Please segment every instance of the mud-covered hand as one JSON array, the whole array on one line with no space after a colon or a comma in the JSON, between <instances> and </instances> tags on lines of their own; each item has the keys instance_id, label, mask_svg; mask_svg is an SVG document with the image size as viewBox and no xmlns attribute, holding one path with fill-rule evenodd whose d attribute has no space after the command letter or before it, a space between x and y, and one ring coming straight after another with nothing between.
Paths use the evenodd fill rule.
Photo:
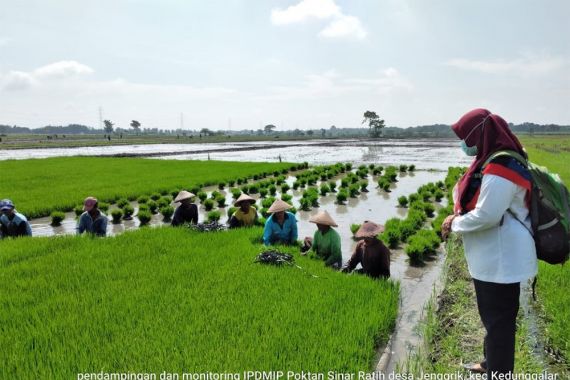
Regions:
<instances>
[{"instance_id":1,"label":"mud-covered hand","mask_svg":"<svg viewBox=\"0 0 570 380\"><path fill-rule=\"evenodd\" d=\"M457 215L449 215L443 222L441 228L442 239L446 241L451 231L451 227L453 220L456 216Z\"/></svg>"}]
</instances>

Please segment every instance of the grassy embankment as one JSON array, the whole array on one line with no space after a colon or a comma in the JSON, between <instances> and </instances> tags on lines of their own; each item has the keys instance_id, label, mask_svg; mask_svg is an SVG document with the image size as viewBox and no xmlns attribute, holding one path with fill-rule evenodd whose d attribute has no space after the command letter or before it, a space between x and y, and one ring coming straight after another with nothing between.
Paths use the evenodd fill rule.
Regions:
<instances>
[{"instance_id":1,"label":"grassy embankment","mask_svg":"<svg viewBox=\"0 0 570 380\"><path fill-rule=\"evenodd\" d=\"M251 243L261 236L261 228L204 234L173 228L143 229L113 238L99 239L72 237L24 239L1 242L0 267L0 378L34 379L39 378L75 378L78 372L229 372L245 370L344 371L372 370L378 345L385 342L394 326L398 301L398 285L390 281L376 281L357 275L350 276L325 268L321 262L294 255L304 271L292 266L278 268L252 263L262 247Z\"/></svg>"},{"instance_id":2,"label":"grassy embankment","mask_svg":"<svg viewBox=\"0 0 570 380\"><path fill-rule=\"evenodd\" d=\"M408 369L441 372L452 372L458 370L459 363L479 360L482 356L481 344L484 333L477 312L474 290L466 266L461 245L456 239L448 242L447 272L444 282L444 290L436 305L431 304L426 312L426 320L423 331L426 345L420 354L413 357L407 364ZM540 262L537 289L537 303L529 302L537 307L540 319L539 327L544 337L529 336L529 327L522 310L519 314L517 337L516 372L536 372L542 370L542 366L532 352L532 340L546 338L546 345L564 364L555 367L567 367L570 359L570 321L567 307L570 303L570 296L566 290L570 285L570 270L567 266L553 266ZM570 167L566 164L570 158L570 140L546 137L527 137L522 140L529 154L531 161L548 167L551 172L558 173L566 184L570 183Z\"/></svg>"},{"instance_id":3,"label":"grassy embankment","mask_svg":"<svg viewBox=\"0 0 570 380\"><path fill-rule=\"evenodd\" d=\"M66 157L59 158L0 161L0 171L6 175L0 182L0 198L10 198L15 202L17 209L29 218L49 215L52 210L69 211L82 202L85 197L91 195L96 196L99 200L112 203L119 198L135 199L141 195L150 195L151 193L191 187L198 184L202 186L265 172L272 173L276 170L288 169L295 165L287 163L256 163L238 162L159 160L115 158Z\"/></svg>"}]
</instances>

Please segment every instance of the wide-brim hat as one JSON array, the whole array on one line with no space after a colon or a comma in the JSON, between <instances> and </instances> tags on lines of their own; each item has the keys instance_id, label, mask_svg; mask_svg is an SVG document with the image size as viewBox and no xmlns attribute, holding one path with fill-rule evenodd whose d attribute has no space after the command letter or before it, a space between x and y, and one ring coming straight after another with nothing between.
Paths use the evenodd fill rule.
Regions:
<instances>
[{"instance_id":1,"label":"wide-brim hat","mask_svg":"<svg viewBox=\"0 0 570 380\"><path fill-rule=\"evenodd\" d=\"M174 200L174 202L180 202L184 200L194 198L195 196L193 193L183 190L181 191L180 191Z\"/></svg>"},{"instance_id":2,"label":"wide-brim hat","mask_svg":"<svg viewBox=\"0 0 570 380\"><path fill-rule=\"evenodd\" d=\"M0 209L4 211L5 210L10 210L15 208L14 204L13 203L10 199L5 199L1 201L0 202Z\"/></svg>"},{"instance_id":3,"label":"wide-brim hat","mask_svg":"<svg viewBox=\"0 0 570 380\"><path fill-rule=\"evenodd\" d=\"M253 204L257 201L255 199L250 196L246 194L242 193L239 197L234 203L234 206L238 207L240 203L243 202L250 202L248 203Z\"/></svg>"},{"instance_id":4,"label":"wide-brim hat","mask_svg":"<svg viewBox=\"0 0 570 380\"><path fill-rule=\"evenodd\" d=\"M357 238L375 237L379 234L384 231L384 226L369 221L365 221L354 235Z\"/></svg>"},{"instance_id":5,"label":"wide-brim hat","mask_svg":"<svg viewBox=\"0 0 570 380\"><path fill-rule=\"evenodd\" d=\"M95 197L87 197L84 201L84 205L83 210L86 211L90 211L97 205L98 201Z\"/></svg>"},{"instance_id":6,"label":"wide-brim hat","mask_svg":"<svg viewBox=\"0 0 570 380\"><path fill-rule=\"evenodd\" d=\"M292 206L286 202L280 199L276 199L273 203L268 210L269 213L273 213L285 211L292 208L294 206Z\"/></svg>"},{"instance_id":7,"label":"wide-brim hat","mask_svg":"<svg viewBox=\"0 0 570 380\"><path fill-rule=\"evenodd\" d=\"M326 210L321 210L323 211L320 211L316 214L310 217L309 222L324 225L335 227L339 227L336 223Z\"/></svg>"}]
</instances>

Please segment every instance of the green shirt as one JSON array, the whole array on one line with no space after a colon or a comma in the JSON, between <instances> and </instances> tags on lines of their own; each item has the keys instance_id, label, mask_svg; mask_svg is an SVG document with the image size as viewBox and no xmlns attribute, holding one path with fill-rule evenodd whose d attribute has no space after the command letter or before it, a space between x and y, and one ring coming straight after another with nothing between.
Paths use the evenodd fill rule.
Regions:
<instances>
[{"instance_id":1,"label":"green shirt","mask_svg":"<svg viewBox=\"0 0 570 380\"><path fill-rule=\"evenodd\" d=\"M337 263L341 266L342 262L340 235L332 227L328 231L323 234L318 229L314 234L312 246L312 251L314 251L318 257L325 260L325 265L329 266Z\"/></svg>"}]
</instances>

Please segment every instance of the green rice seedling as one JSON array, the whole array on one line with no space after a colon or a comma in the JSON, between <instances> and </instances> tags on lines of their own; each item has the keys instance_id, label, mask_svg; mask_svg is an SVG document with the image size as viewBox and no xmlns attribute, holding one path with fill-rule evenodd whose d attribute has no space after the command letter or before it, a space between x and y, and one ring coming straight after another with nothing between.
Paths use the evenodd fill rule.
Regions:
<instances>
[{"instance_id":1,"label":"green rice seedling","mask_svg":"<svg viewBox=\"0 0 570 380\"><path fill-rule=\"evenodd\" d=\"M354 174L349 177L350 178L350 182L351 184L355 184L359 182L360 178L356 175Z\"/></svg>"},{"instance_id":2,"label":"green rice seedling","mask_svg":"<svg viewBox=\"0 0 570 380\"><path fill-rule=\"evenodd\" d=\"M201 191L197 193L197 196L200 200L202 204L208 197L207 193L203 191Z\"/></svg>"},{"instance_id":3,"label":"green rice seedling","mask_svg":"<svg viewBox=\"0 0 570 380\"><path fill-rule=\"evenodd\" d=\"M328 171L326 175L327 179L331 179L332 178L337 174L336 171Z\"/></svg>"},{"instance_id":4,"label":"green rice seedling","mask_svg":"<svg viewBox=\"0 0 570 380\"><path fill-rule=\"evenodd\" d=\"M283 185L281 184L285 183L285 176L283 175L279 175L276 180L276 185Z\"/></svg>"},{"instance_id":5,"label":"green rice seedling","mask_svg":"<svg viewBox=\"0 0 570 380\"><path fill-rule=\"evenodd\" d=\"M205 208L206 211L211 211L213 209L214 205L214 200L210 199L206 199L203 204Z\"/></svg>"},{"instance_id":6,"label":"green rice seedling","mask_svg":"<svg viewBox=\"0 0 570 380\"><path fill-rule=\"evenodd\" d=\"M351 224L350 226L350 230L353 235L355 235L358 230L360 229L361 225L362 224Z\"/></svg>"},{"instance_id":7,"label":"green rice seedling","mask_svg":"<svg viewBox=\"0 0 570 380\"><path fill-rule=\"evenodd\" d=\"M412 172L415 171L416 168L415 165L411 164L413 165L409 165L408 170L408 171Z\"/></svg>"},{"instance_id":8,"label":"green rice seedling","mask_svg":"<svg viewBox=\"0 0 570 380\"><path fill-rule=\"evenodd\" d=\"M149 210L152 214L156 214L158 211L158 205L156 201L151 200L150 199L148 203L147 201L148 208L149 206Z\"/></svg>"},{"instance_id":9,"label":"green rice seedling","mask_svg":"<svg viewBox=\"0 0 570 380\"><path fill-rule=\"evenodd\" d=\"M320 187L320 195L322 196L326 196L329 191L330 193L330 188L327 183L322 183Z\"/></svg>"},{"instance_id":10,"label":"green rice seedling","mask_svg":"<svg viewBox=\"0 0 570 380\"><path fill-rule=\"evenodd\" d=\"M304 211L309 211L311 208L311 200L307 198L302 198L299 200L300 204L300 209Z\"/></svg>"},{"instance_id":11,"label":"green rice seedling","mask_svg":"<svg viewBox=\"0 0 570 380\"><path fill-rule=\"evenodd\" d=\"M346 171L348 171L352 170L352 164L350 163L346 163L345 166Z\"/></svg>"},{"instance_id":12,"label":"green rice seedling","mask_svg":"<svg viewBox=\"0 0 570 380\"><path fill-rule=\"evenodd\" d=\"M269 197L262 200L261 204L263 208L268 208L274 203L276 199L273 197Z\"/></svg>"},{"instance_id":13,"label":"green rice seedling","mask_svg":"<svg viewBox=\"0 0 570 380\"><path fill-rule=\"evenodd\" d=\"M428 191L424 191L419 194L423 201L426 202L430 201L432 194Z\"/></svg>"},{"instance_id":14,"label":"green rice seedling","mask_svg":"<svg viewBox=\"0 0 570 380\"><path fill-rule=\"evenodd\" d=\"M272 184L273 185L270 185L268 189L271 196L275 196L277 191L277 190L276 186Z\"/></svg>"},{"instance_id":15,"label":"green rice seedling","mask_svg":"<svg viewBox=\"0 0 570 380\"><path fill-rule=\"evenodd\" d=\"M156 201L159 208L159 209L166 206L169 206L171 202L170 203L170 199L166 198L162 197L164 198L161 198L157 201Z\"/></svg>"},{"instance_id":16,"label":"green rice seedling","mask_svg":"<svg viewBox=\"0 0 570 380\"><path fill-rule=\"evenodd\" d=\"M54 226L60 226L62 221L65 219L65 213L60 211L53 211L50 215L51 221L51 225Z\"/></svg>"},{"instance_id":17,"label":"green rice seedling","mask_svg":"<svg viewBox=\"0 0 570 380\"><path fill-rule=\"evenodd\" d=\"M294 181L292 186L293 190L298 190L300 186L300 182L301 181L298 180Z\"/></svg>"},{"instance_id":18,"label":"green rice seedling","mask_svg":"<svg viewBox=\"0 0 570 380\"><path fill-rule=\"evenodd\" d=\"M348 197L348 196L347 192L343 189L342 189L337 193L336 198L338 204L343 205L346 201Z\"/></svg>"},{"instance_id":19,"label":"green rice seedling","mask_svg":"<svg viewBox=\"0 0 570 380\"><path fill-rule=\"evenodd\" d=\"M358 166L358 170L367 170L367 166L363 164L362 164Z\"/></svg>"},{"instance_id":20,"label":"green rice seedling","mask_svg":"<svg viewBox=\"0 0 570 380\"><path fill-rule=\"evenodd\" d=\"M436 186L438 189L445 190L445 185L443 181L440 180L436 182Z\"/></svg>"},{"instance_id":21,"label":"green rice seedling","mask_svg":"<svg viewBox=\"0 0 570 380\"><path fill-rule=\"evenodd\" d=\"M282 194L281 196L281 200L282 200L288 203L291 203L292 197L292 195L288 194Z\"/></svg>"},{"instance_id":22,"label":"green rice seedling","mask_svg":"<svg viewBox=\"0 0 570 380\"><path fill-rule=\"evenodd\" d=\"M232 196L234 200L238 198L242 193L240 189L236 188L232 188L231 191Z\"/></svg>"},{"instance_id":23,"label":"green rice seedling","mask_svg":"<svg viewBox=\"0 0 570 380\"><path fill-rule=\"evenodd\" d=\"M289 212L295 215L296 215L298 211L296 207L292 207L291 209L287 210Z\"/></svg>"},{"instance_id":24,"label":"green rice seedling","mask_svg":"<svg viewBox=\"0 0 570 380\"><path fill-rule=\"evenodd\" d=\"M120 224L122 219L123 213L122 209L118 208L111 210L112 222L114 224Z\"/></svg>"},{"instance_id":25,"label":"green rice seedling","mask_svg":"<svg viewBox=\"0 0 570 380\"><path fill-rule=\"evenodd\" d=\"M108 203L104 202L98 202L98 207L101 211L106 212L107 212L110 206Z\"/></svg>"},{"instance_id":26,"label":"green rice seedling","mask_svg":"<svg viewBox=\"0 0 570 380\"><path fill-rule=\"evenodd\" d=\"M399 206L402 207L407 207L408 203L408 200L406 196L400 196L398 199Z\"/></svg>"},{"instance_id":27,"label":"green rice seedling","mask_svg":"<svg viewBox=\"0 0 570 380\"><path fill-rule=\"evenodd\" d=\"M405 221L410 221L415 231L421 229L426 219L426 215L424 211L415 209L410 209L406 218Z\"/></svg>"},{"instance_id":28,"label":"green rice seedling","mask_svg":"<svg viewBox=\"0 0 570 380\"><path fill-rule=\"evenodd\" d=\"M240 178L239 177L236 181L237 186L238 185L241 185L243 182L244 181Z\"/></svg>"},{"instance_id":29,"label":"green rice seedling","mask_svg":"<svg viewBox=\"0 0 570 380\"><path fill-rule=\"evenodd\" d=\"M281 170L282 175L283 174L288 174L289 170L290 169L284 168Z\"/></svg>"},{"instance_id":30,"label":"green rice seedling","mask_svg":"<svg viewBox=\"0 0 570 380\"><path fill-rule=\"evenodd\" d=\"M228 187L232 187L236 184L236 180L231 179L233 180L228 180Z\"/></svg>"},{"instance_id":31,"label":"green rice seedling","mask_svg":"<svg viewBox=\"0 0 570 380\"><path fill-rule=\"evenodd\" d=\"M435 209L434 205L428 202L427 201L424 205L424 211L428 218L429 216L430 218L434 216Z\"/></svg>"},{"instance_id":32,"label":"green rice seedling","mask_svg":"<svg viewBox=\"0 0 570 380\"><path fill-rule=\"evenodd\" d=\"M348 178L343 178L341 181L341 186L339 187L344 188L348 188L350 181Z\"/></svg>"},{"instance_id":33,"label":"green rice seedling","mask_svg":"<svg viewBox=\"0 0 570 380\"><path fill-rule=\"evenodd\" d=\"M386 221L385 225L385 229L382 235L382 240L391 248L396 248L398 244L401 239L401 235L400 226L401 220L398 218L391 218Z\"/></svg>"},{"instance_id":34,"label":"green rice seedling","mask_svg":"<svg viewBox=\"0 0 570 380\"><path fill-rule=\"evenodd\" d=\"M150 209L148 205L149 204L140 204L138 207L139 212L142 211L150 211Z\"/></svg>"},{"instance_id":35,"label":"green rice seedling","mask_svg":"<svg viewBox=\"0 0 570 380\"><path fill-rule=\"evenodd\" d=\"M218 184L218 188L219 190L223 190L226 186L226 182L222 181L221 180Z\"/></svg>"},{"instance_id":36,"label":"green rice seedling","mask_svg":"<svg viewBox=\"0 0 570 380\"><path fill-rule=\"evenodd\" d=\"M165 206L161 208L160 207L160 212L163 216L163 220L165 221L169 221L174 213L174 208L171 206Z\"/></svg>"},{"instance_id":37,"label":"green rice seedling","mask_svg":"<svg viewBox=\"0 0 570 380\"><path fill-rule=\"evenodd\" d=\"M444 196L443 190L437 189L434 194L435 201L437 202L441 202L441 201Z\"/></svg>"},{"instance_id":38,"label":"green rice seedling","mask_svg":"<svg viewBox=\"0 0 570 380\"><path fill-rule=\"evenodd\" d=\"M434 230L422 229L417 232L416 235L425 240L427 246L426 251L427 254L435 254L441 243L441 239Z\"/></svg>"},{"instance_id":39,"label":"green rice seedling","mask_svg":"<svg viewBox=\"0 0 570 380\"><path fill-rule=\"evenodd\" d=\"M148 224L152 218L152 214L148 210L144 210L140 211L140 209L137 215L137 216L140 222L140 225L143 226Z\"/></svg>"},{"instance_id":40,"label":"green rice seedling","mask_svg":"<svg viewBox=\"0 0 570 380\"><path fill-rule=\"evenodd\" d=\"M368 192L368 188L367 190L368 184L369 184L367 180L363 180L359 182L360 187L360 191L363 192Z\"/></svg>"},{"instance_id":41,"label":"green rice seedling","mask_svg":"<svg viewBox=\"0 0 570 380\"><path fill-rule=\"evenodd\" d=\"M259 191L259 186L256 184L251 184L249 187L249 193L247 194L257 194Z\"/></svg>"},{"instance_id":42,"label":"green rice seedling","mask_svg":"<svg viewBox=\"0 0 570 380\"><path fill-rule=\"evenodd\" d=\"M117 201L117 205L119 208L123 208L128 205L130 205L130 203L126 198L122 198Z\"/></svg>"},{"instance_id":43,"label":"green rice seedling","mask_svg":"<svg viewBox=\"0 0 570 380\"><path fill-rule=\"evenodd\" d=\"M209 211L207 215L207 221L210 222L219 221L221 217L221 213L218 211Z\"/></svg>"},{"instance_id":44,"label":"green rice seedling","mask_svg":"<svg viewBox=\"0 0 570 380\"><path fill-rule=\"evenodd\" d=\"M423 263L424 257L424 250L425 246L419 241L415 240L413 244L409 244L405 247L405 251L409 258L411 264L413 265L417 265Z\"/></svg>"},{"instance_id":45,"label":"green rice seedling","mask_svg":"<svg viewBox=\"0 0 570 380\"><path fill-rule=\"evenodd\" d=\"M177 189L172 189L169 193L169 195L173 197L174 198L179 194L180 190L181 189L175 188ZM196 194L198 193L191 191L190 191L191 193Z\"/></svg>"},{"instance_id":46,"label":"green rice seedling","mask_svg":"<svg viewBox=\"0 0 570 380\"><path fill-rule=\"evenodd\" d=\"M419 195L416 193L412 193L414 194L410 194L408 198L410 203L412 203L418 200L419 200Z\"/></svg>"},{"instance_id":47,"label":"green rice seedling","mask_svg":"<svg viewBox=\"0 0 570 380\"><path fill-rule=\"evenodd\" d=\"M78 217L84 212L83 207L83 205L78 205L74 207L74 212L77 217Z\"/></svg>"},{"instance_id":48,"label":"green rice seedling","mask_svg":"<svg viewBox=\"0 0 570 380\"><path fill-rule=\"evenodd\" d=\"M368 171L365 169L361 170L360 169L357 173L357 177L358 176L362 179L364 179L368 177Z\"/></svg>"},{"instance_id":49,"label":"green rice seedling","mask_svg":"<svg viewBox=\"0 0 570 380\"><path fill-rule=\"evenodd\" d=\"M217 197L216 200L217 203L219 208L224 208L226 205L226 198L223 196L221 195Z\"/></svg>"},{"instance_id":50,"label":"green rice seedling","mask_svg":"<svg viewBox=\"0 0 570 380\"><path fill-rule=\"evenodd\" d=\"M404 219L399 225L400 238L402 242L406 242L409 237L410 236L414 234L416 230L414 222L410 220L406 219Z\"/></svg>"},{"instance_id":51,"label":"green rice seedling","mask_svg":"<svg viewBox=\"0 0 570 380\"><path fill-rule=\"evenodd\" d=\"M215 190L211 192L210 197L211 199L215 200L222 194L217 190Z\"/></svg>"},{"instance_id":52,"label":"green rice seedling","mask_svg":"<svg viewBox=\"0 0 570 380\"><path fill-rule=\"evenodd\" d=\"M309 186L313 186L315 185L317 181L317 177L315 176L311 176L307 178L307 185Z\"/></svg>"},{"instance_id":53,"label":"green rice seedling","mask_svg":"<svg viewBox=\"0 0 570 380\"><path fill-rule=\"evenodd\" d=\"M253 176L253 180L256 181L258 181L260 178L260 176L256 174Z\"/></svg>"},{"instance_id":54,"label":"green rice seedling","mask_svg":"<svg viewBox=\"0 0 570 380\"><path fill-rule=\"evenodd\" d=\"M368 167L371 171L372 170L375 168L375 164L372 163L368 165Z\"/></svg>"},{"instance_id":55,"label":"green rice seedling","mask_svg":"<svg viewBox=\"0 0 570 380\"><path fill-rule=\"evenodd\" d=\"M149 197L144 195L142 196L141 196L137 198L137 202L140 204L145 204L149 201Z\"/></svg>"},{"instance_id":56,"label":"green rice seedling","mask_svg":"<svg viewBox=\"0 0 570 380\"><path fill-rule=\"evenodd\" d=\"M268 189L266 188L260 188L259 193L261 198L265 198L268 194Z\"/></svg>"},{"instance_id":57,"label":"green rice seedling","mask_svg":"<svg viewBox=\"0 0 570 380\"><path fill-rule=\"evenodd\" d=\"M241 192L245 194L249 194L249 187L248 185L244 185L240 187Z\"/></svg>"},{"instance_id":58,"label":"green rice seedling","mask_svg":"<svg viewBox=\"0 0 570 380\"><path fill-rule=\"evenodd\" d=\"M360 193L359 189L360 189L359 185L357 184L352 184L351 186L350 184L348 191L349 189L349 194L351 198L356 198Z\"/></svg>"},{"instance_id":59,"label":"green rice seedling","mask_svg":"<svg viewBox=\"0 0 570 380\"><path fill-rule=\"evenodd\" d=\"M228 218L232 218L231 217L238 209L238 208L233 206L228 208L227 213Z\"/></svg>"},{"instance_id":60,"label":"green rice seedling","mask_svg":"<svg viewBox=\"0 0 570 380\"><path fill-rule=\"evenodd\" d=\"M285 193L290 190L290 186L286 183L283 183L281 186L281 192L284 193Z\"/></svg>"},{"instance_id":61,"label":"green rice seedling","mask_svg":"<svg viewBox=\"0 0 570 380\"><path fill-rule=\"evenodd\" d=\"M336 192L336 181L329 181L328 185L329 187L330 192Z\"/></svg>"},{"instance_id":62,"label":"green rice seedling","mask_svg":"<svg viewBox=\"0 0 570 380\"><path fill-rule=\"evenodd\" d=\"M162 195L160 193L156 192L157 193L153 193L150 197L150 199L157 201L157 200L161 198Z\"/></svg>"},{"instance_id":63,"label":"green rice seedling","mask_svg":"<svg viewBox=\"0 0 570 380\"><path fill-rule=\"evenodd\" d=\"M198 194L201 190L202 192L202 186L200 185L201 184L191 185L188 191L194 194ZM175 196L171 191L171 194L174 197L178 194L179 190ZM180 189L176 189L178 190Z\"/></svg>"},{"instance_id":64,"label":"green rice seedling","mask_svg":"<svg viewBox=\"0 0 570 380\"><path fill-rule=\"evenodd\" d=\"M399 165L399 171L403 173L407 171L408 168L407 165L403 164L401 165Z\"/></svg>"},{"instance_id":65,"label":"green rice seedling","mask_svg":"<svg viewBox=\"0 0 570 380\"><path fill-rule=\"evenodd\" d=\"M170 195L170 191L166 189L162 189L160 192L161 195L163 196ZM128 199L132 201L136 200L137 197L133 197L132 199L130 198Z\"/></svg>"},{"instance_id":66,"label":"green rice seedling","mask_svg":"<svg viewBox=\"0 0 570 380\"><path fill-rule=\"evenodd\" d=\"M122 208L123 212L123 219L126 220L131 220L134 213L134 208L130 204Z\"/></svg>"},{"instance_id":67,"label":"green rice seedling","mask_svg":"<svg viewBox=\"0 0 570 380\"><path fill-rule=\"evenodd\" d=\"M325 173L321 173L320 178L321 181L326 181L328 179L326 171Z\"/></svg>"},{"instance_id":68,"label":"green rice seedling","mask_svg":"<svg viewBox=\"0 0 570 380\"><path fill-rule=\"evenodd\" d=\"M382 170L378 168L374 168L373 170L373 174L374 176L378 176L382 174Z\"/></svg>"}]
</instances>

